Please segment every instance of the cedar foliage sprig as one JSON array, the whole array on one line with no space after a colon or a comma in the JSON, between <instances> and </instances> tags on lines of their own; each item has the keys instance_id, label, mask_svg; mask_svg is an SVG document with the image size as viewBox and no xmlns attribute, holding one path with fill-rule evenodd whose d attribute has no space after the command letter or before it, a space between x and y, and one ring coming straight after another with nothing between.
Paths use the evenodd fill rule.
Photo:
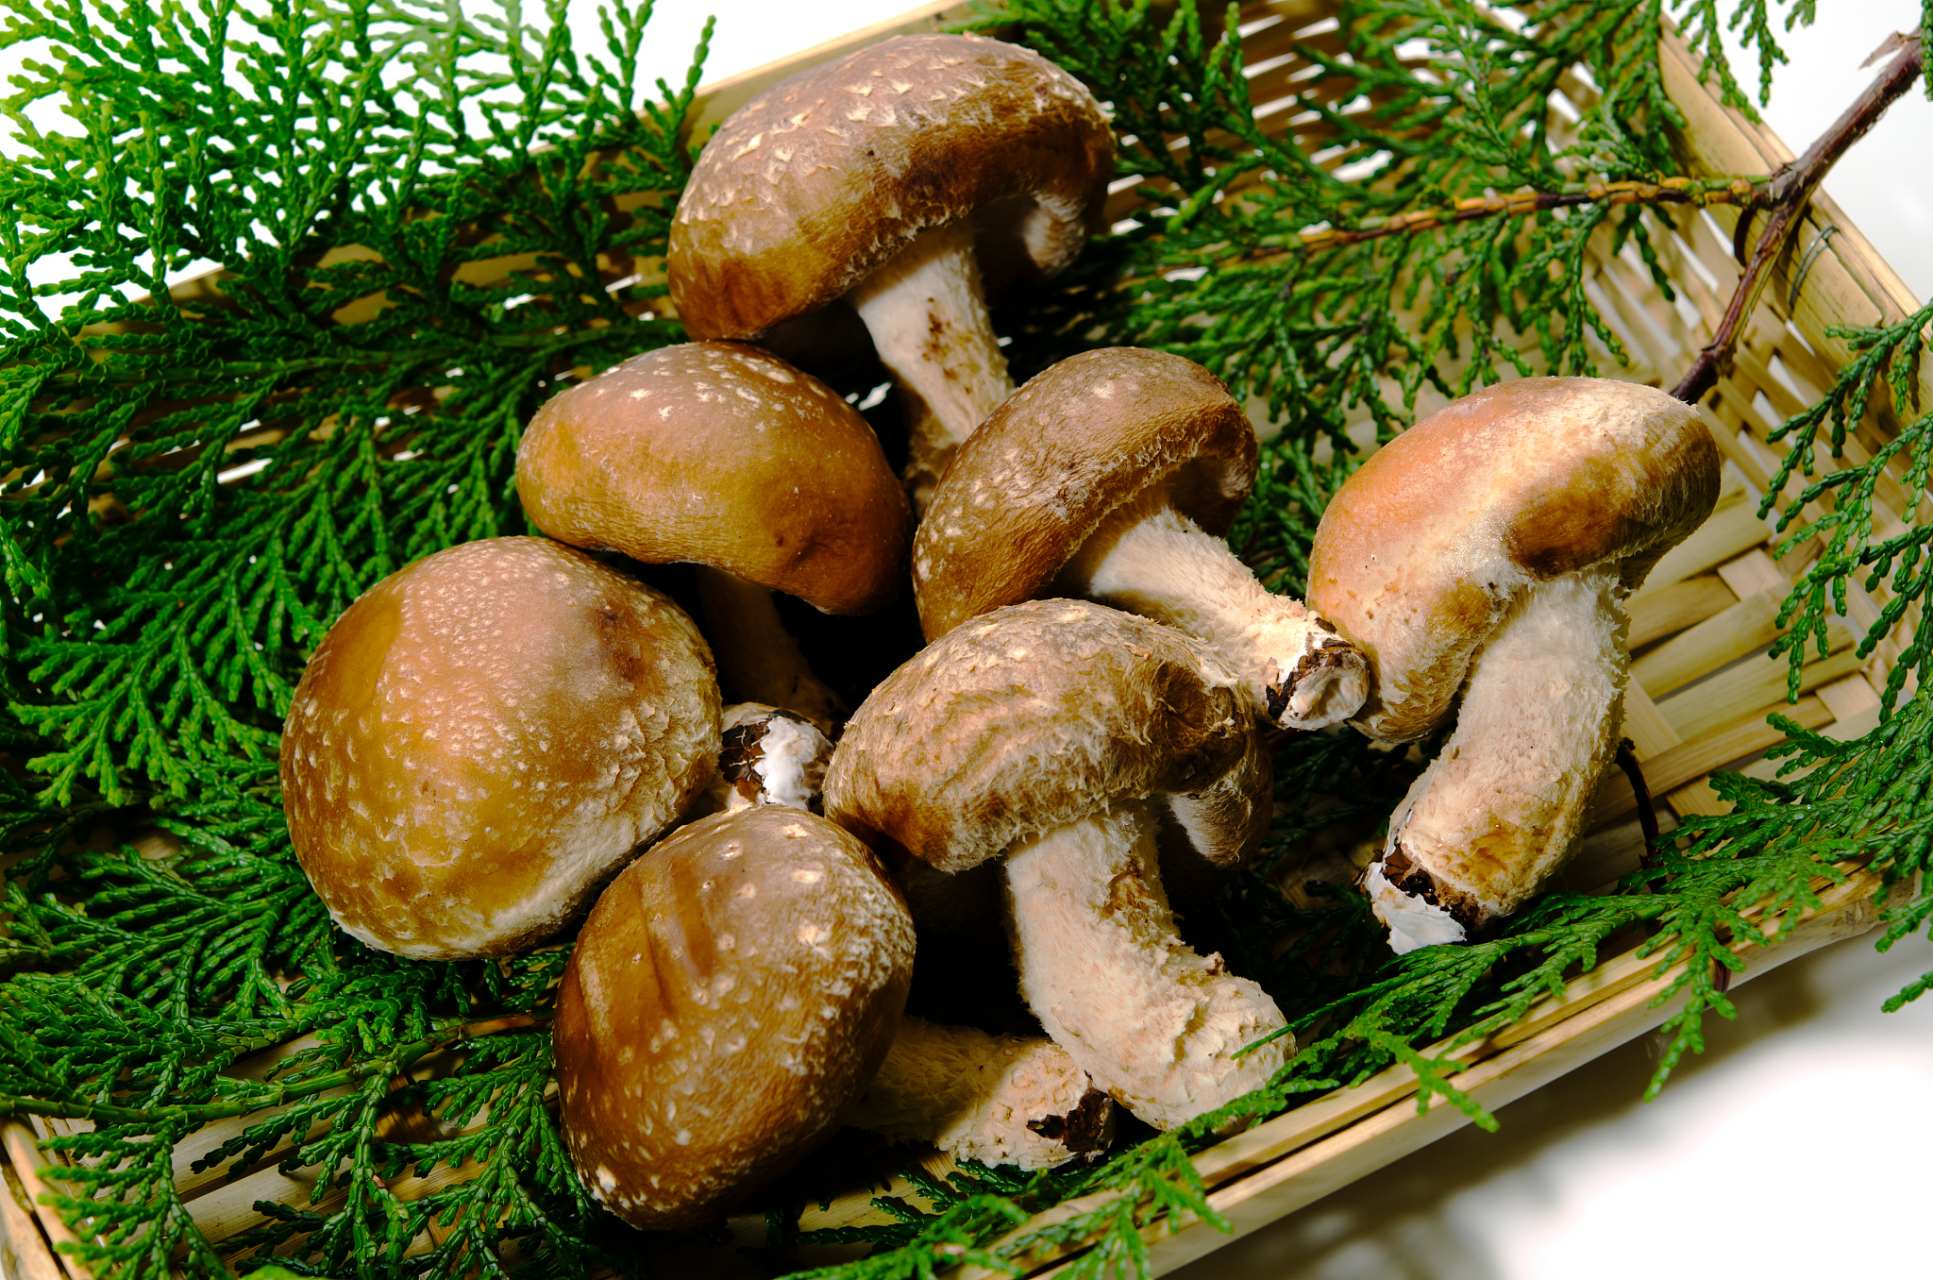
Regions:
<instances>
[{"instance_id":1,"label":"cedar foliage sprig","mask_svg":"<svg viewBox=\"0 0 1933 1280\"><path fill-rule=\"evenodd\" d=\"M58 1192L86 1264L102 1275L218 1274L220 1264L175 1190L174 1156L194 1151L197 1177L280 1166L314 1181L306 1203L269 1205L241 1242L310 1274L580 1276L611 1254L549 1110L549 1001L562 947L497 964L422 964L372 954L335 932L292 861L275 781L276 732L303 657L350 599L391 569L454 541L522 528L508 477L519 424L561 377L680 337L631 273L655 259L690 160L680 132L699 72L652 95L633 70L649 8L610 10L600 58L573 50L554 1L543 22L382 0L169 3L114 11L6 0L5 39L49 38L67 55L13 86L8 109L64 94L82 135L24 134L29 156L0 164L0 358L0 571L7 579L0 740L20 768L0 772L0 825L11 851L0 1007L0 1108L97 1124L52 1145L86 1160ZM1602 227L1635 244L1667 291L1640 209L1587 206L1433 227L1311 255L1301 233L1447 206L1493 187L1650 181L1671 171L1655 45L1664 0L1584 0L1523 15L1447 0L1370 0L1342 6L1342 38L1309 42L1318 83L1282 91L1351 166L1338 172L1276 137L1252 106L1236 37L1185 5L1168 21L1142 5L1022 0L1001 21L1100 89L1123 135L1123 172L1149 177L1133 213L1020 319L1012 354L1020 372L1103 341L1163 346L1197 358L1267 404L1280 428L1234 543L1275 588L1300 592L1315 519L1354 462L1344 425L1365 410L1384 436L1406 423L1422 387L1459 392L1514 371L1589 371L1617 356L1616 338L1583 299L1584 247ZM1492 942L1387 960L1362 900L1342 887L1295 906L1256 873L1220 904L1218 943L1276 990L1303 1046L1266 1090L1092 1168L1022 1177L970 1168L886 1204L890 1225L820 1234L880 1250L830 1275L894 1278L1084 1244L1083 1274L1144 1270L1144 1233L1210 1209L1190 1159L1233 1115L1263 1116L1403 1062L1417 1074L1419 1106L1437 1096L1484 1117L1456 1085L1456 1048L1511 1022L1632 925L1657 926L1653 955L1686 963L1673 1058L1694 1048L1703 1011L1729 1012L1711 966L1727 964L1744 902L1800 905L1846 856L1874 856L1894 881L1924 869L1932 826L1923 702L1911 696L1860 744L1793 733L1796 777L1722 783L1739 806L1612 897L1546 897ZM1273 833L1273 849L1388 806L1415 767L1345 738L1313 736L1280 753L1277 794L1304 818ZM1825 478L1839 516L1808 602L1860 569L1890 573L1896 598L1917 589L1918 541L1873 551L1857 506L1880 474L1868 465ZM1908 357L1915 329L1879 332L1821 407L1850 406ZM1546 99L1568 68L1583 67L1601 93L1569 147L1552 148ZM171 302L165 279L199 261L221 266L215 286ZM1889 910L1887 945L1933 916L1924 895ZM1715 3L1675 4L1709 52ZM267 1048L292 1044L265 1080L235 1068ZM1344 111L1321 83L1352 82L1372 109ZM1749 36L1773 50L1763 0L1747 0ZM1079 1214L1029 1227L1033 1213L1079 1195ZM486 262L515 258L508 285L481 286ZM1920 467L1924 421L1898 446ZM1348 778L1353 800L1310 803ZM432 1190L413 1179L474 1168Z\"/></svg>"},{"instance_id":2,"label":"cedar foliage sprig","mask_svg":"<svg viewBox=\"0 0 1933 1280\"><path fill-rule=\"evenodd\" d=\"M5 960L20 972L0 990L0 1072L9 1111L93 1121L95 1129L47 1144L80 1161L59 1189L59 1209L82 1230L77 1260L101 1277L222 1272L174 1189L177 1151L217 1174L280 1165L314 1182L308 1205L276 1208L240 1240L321 1274L471 1275L520 1248L548 1275L584 1275L596 1256L597 1221L544 1100L552 1082L545 1020L560 953L542 952L506 966L413 965L344 944L291 858L276 782L276 731L304 657L350 598L399 565L453 542L523 528L508 478L519 424L571 365L604 364L679 335L649 310L658 287L606 283L661 253L667 217L690 164L682 127L700 71L648 98L633 69L649 7L609 9L601 58L572 51L557 2L534 28L515 4L498 17L390 3L90 7L10 4L4 39L51 41L59 65L29 67L5 101L10 114L63 95L80 133L21 131L27 154L0 164L0 190L15 215L0 228L0 450L4 450L5 744L17 763L0 781L10 847ZM422 1195L394 1190L397 1179L471 1161L482 1173ZM167 276L204 260L221 266L214 288L171 301ZM472 1041L467 1020L494 1010L530 1024ZM258 1052L294 1043L265 1081L232 1071ZM509 285L470 284L471 265L508 257ZM435 1247L404 1257L433 1220ZM136 849L117 833L158 832Z\"/></svg>"}]
</instances>

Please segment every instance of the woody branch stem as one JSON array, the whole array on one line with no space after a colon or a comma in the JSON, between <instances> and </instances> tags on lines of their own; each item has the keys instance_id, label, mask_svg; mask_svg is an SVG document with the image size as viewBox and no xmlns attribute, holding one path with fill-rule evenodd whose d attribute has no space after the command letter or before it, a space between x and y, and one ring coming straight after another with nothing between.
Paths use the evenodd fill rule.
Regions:
<instances>
[{"instance_id":1,"label":"woody branch stem","mask_svg":"<svg viewBox=\"0 0 1933 1280\"><path fill-rule=\"evenodd\" d=\"M1770 213L1711 342L1705 346L1671 394L1694 405L1715 385L1720 373L1729 365L1744 320L1751 312L1775 262L1799 224L1816 189L1839 158L1874 126L1889 106L1920 78L1924 53L1922 37L1917 32L1903 37L1894 59L1840 118L1797 159L1779 169L1769 182ZM1741 247L1751 223L1749 211L1738 228L1737 242Z\"/></svg>"}]
</instances>

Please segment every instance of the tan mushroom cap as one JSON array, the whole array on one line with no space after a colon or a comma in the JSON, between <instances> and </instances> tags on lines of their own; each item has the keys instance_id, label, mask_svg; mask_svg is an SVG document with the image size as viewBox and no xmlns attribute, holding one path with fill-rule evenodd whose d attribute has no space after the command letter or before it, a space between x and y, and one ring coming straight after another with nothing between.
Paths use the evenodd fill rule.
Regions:
<instances>
[{"instance_id":1,"label":"tan mushroom cap","mask_svg":"<svg viewBox=\"0 0 1933 1280\"><path fill-rule=\"evenodd\" d=\"M920 231L975 216L983 271L992 276L1048 276L1068 263L1097 226L1112 169L1112 136L1101 106L1079 82L1043 57L1017 46L972 35L914 35L886 40L786 79L733 114L708 143L682 196L671 231L667 261L671 294L688 331L702 337L754 338L784 319L823 307L883 264Z\"/></svg>"},{"instance_id":2,"label":"tan mushroom cap","mask_svg":"<svg viewBox=\"0 0 1933 1280\"><path fill-rule=\"evenodd\" d=\"M701 819L666 839L612 882L585 923L562 981L553 1033L564 1127L573 1160L591 1194L626 1221L647 1229L699 1224L795 1163L831 1132L883 1060L905 1005L914 951L913 927L898 893L863 844L823 819L785 806L757 806Z\"/></svg>"},{"instance_id":3,"label":"tan mushroom cap","mask_svg":"<svg viewBox=\"0 0 1933 1280\"><path fill-rule=\"evenodd\" d=\"M847 614L876 610L894 595L904 574L912 518L904 493L864 418L828 386L764 351L737 343L703 342L662 348L633 358L551 398L534 415L519 447L516 484L528 518L542 531L574 546L615 549L647 563L687 562L708 565L765 588L800 597L826 613Z\"/></svg>"},{"instance_id":4,"label":"tan mushroom cap","mask_svg":"<svg viewBox=\"0 0 1933 1280\"><path fill-rule=\"evenodd\" d=\"M1069 357L1033 378L990 416L957 452L913 538L913 582L923 629L929 640L988 610L1048 593L1054 577L1109 514L1155 487L1164 487L1172 507L1211 535L1222 536L1236 517L1253 484L1259 454L1254 429L1218 377L1183 357L1137 348L1107 348Z\"/></svg>"},{"instance_id":5,"label":"tan mushroom cap","mask_svg":"<svg viewBox=\"0 0 1933 1280\"><path fill-rule=\"evenodd\" d=\"M1308 604L1364 649L1376 674L1372 694L1354 723L1378 739L1408 741L1426 734L1447 715L1477 651L1493 633L1525 587L1595 565L1613 565L1626 591L1636 588L1661 556L1706 518L1717 499L1720 459L1714 440L1693 409L1662 391L1635 384L1592 378L1531 378L1490 387L1456 401L1375 452L1338 492L1321 521L1311 554Z\"/></svg>"},{"instance_id":6,"label":"tan mushroom cap","mask_svg":"<svg viewBox=\"0 0 1933 1280\"><path fill-rule=\"evenodd\" d=\"M1251 723L1232 675L1198 643L1156 623L1083 601L1048 600L1012 605L957 628L904 664L874 690L846 727L825 778L825 813L879 849L910 854L944 872L957 872L999 855L1020 839L1037 836L1120 801L1161 793L1206 791L1247 756Z\"/></svg>"},{"instance_id":7,"label":"tan mushroom cap","mask_svg":"<svg viewBox=\"0 0 1933 1280\"><path fill-rule=\"evenodd\" d=\"M719 698L709 653L692 622L669 599L568 547L539 538L502 538L461 545L420 560L385 579L350 606L317 649L296 689L282 739L280 769L289 828L300 863L338 924L371 946L414 957L445 958L509 953L542 939L577 915L603 880L680 814L711 772L719 738Z\"/></svg>"}]
</instances>

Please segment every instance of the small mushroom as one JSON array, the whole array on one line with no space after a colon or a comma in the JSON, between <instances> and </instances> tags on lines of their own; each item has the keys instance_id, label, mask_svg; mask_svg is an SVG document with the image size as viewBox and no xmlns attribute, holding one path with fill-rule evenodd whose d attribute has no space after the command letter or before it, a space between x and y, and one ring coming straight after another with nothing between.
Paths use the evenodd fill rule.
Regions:
<instances>
[{"instance_id":1,"label":"small mushroom","mask_svg":"<svg viewBox=\"0 0 1933 1280\"><path fill-rule=\"evenodd\" d=\"M1046 1037L995 1036L976 1028L936 1023L908 1016L899 1027L882 1067L859 1099L848 1123L896 1140L926 1142L959 1158L1031 1169L1049 1168L1105 1148L1114 1130L1113 1107L1067 1054ZM812 725L794 714L756 703L726 707L720 767L706 795L726 813L755 805L783 805L818 813L822 807L822 781L834 745ZM910 865L937 879L950 880L916 862Z\"/></svg>"},{"instance_id":2,"label":"small mushroom","mask_svg":"<svg viewBox=\"0 0 1933 1280\"><path fill-rule=\"evenodd\" d=\"M571 1156L585 1185L600 1202L630 1224L650 1230L683 1227L706 1221L801 1160L833 1133L886 1054L906 1001L914 949L913 926L895 889L864 845L828 822L790 807L763 805L701 819L668 837L614 880L589 914L562 980L553 1030L562 1118Z\"/></svg>"},{"instance_id":3,"label":"small mushroom","mask_svg":"<svg viewBox=\"0 0 1933 1280\"><path fill-rule=\"evenodd\" d=\"M1209 642L1241 677L1256 712L1286 727L1313 729L1340 722L1359 707L1368 687L1362 656L1308 607L1264 588L1221 538L1248 496L1257 466L1255 430L1218 378L1185 358L1138 348L1110 348L1076 355L1042 372L995 411L956 456L913 540L913 580L923 629L930 640L988 610L1040 595L1078 595L1152 618Z\"/></svg>"},{"instance_id":4,"label":"small mushroom","mask_svg":"<svg viewBox=\"0 0 1933 1280\"><path fill-rule=\"evenodd\" d=\"M1254 760L1252 723L1234 678L1204 646L1168 628L1091 603L1059 600L1011 605L959 627L904 664L874 690L849 723L826 774L826 814L877 848L954 873L1003 856L1009 930L1023 995L1050 1036L1110 1095L1148 1123L1169 1129L1263 1085L1293 1049L1281 1012L1256 983L1228 974L1219 956L1201 957L1177 935L1158 872L1151 795L1214 792L1230 771ZM1200 843L1239 850L1246 835ZM1203 820L1232 806L1203 804ZM1273 1034L1273 1041L1243 1055L1244 1047Z\"/></svg>"},{"instance_id":5,"label":"small mushroom","mask_svg":"<svg viewBox=\"0 0 1933 1280\"><path fill-rule=\"evenodd\" d=\"M706 341L663 348L633 358L550 398L533 416L519 448L516 483L526 514L539 530L577 547L617 550L641 562L693 562L723 681L741 698L787 707L827 728L844 714L841 699L814 676L774 609L770 591L785 592L833 615L867 613L882 607L900 588L912 522L907 502L870 428L852 407L823 383L756 347Z\"/></svg>"},{"instance_id":6,"label":"small mushroom","mask_svg":"<svg viewBox=\"0 0 1933 1280\"><path fill-rule=\"evenodd\" d=\"M1014 389L983 301L981 274L1024 281L1052 276L1074 258L1098 224L1112 169L1113 139L1101 105L1077 80L1030 50L973 35L897 36L788 78L735 111L706 145L682 196L669 236L668 285L686 328L695 336L749 339L847 295L908 402L913 449L908 474L918 508L955 447Z\"/></svg>"},{"instance_id":7,"label":"small mushroom","mask_svg":"<svg viewBox=\"0 0 1933 1280\"><path fill-rule=\"evenodd\" d=\"M712 771L719 735L719 696L708 650L689 618L666 597L571 548L537 538L501 538L460 545L417 561L374 586L343 613L310 659L294 694L281 745L280 771L289 828L298 859L338 925L368 945L407 956L443 959L511 953L547 937L580 913L600 884L680 815Z\"/></svg>"},{"instance_id":8,"label":"small mushroom","mask_svg":"<svg viewBox=\"0 0 1933 1280\"><path fill-rule=\"evenodd\" d=\"M1260 733L1247 734L1245 757L1213 786L1199 793L1178 792L1149 797L1157 822L1157 843L1163 884L1170 901L1185 911L1206 903L1230 878L1230 873L1249 862L1260 851L1274 813L1272 754Z\"/></svg>"},{"instance_id":9,"label":"small mushroom","mask_svg":"<svg viewBox=\"0 0 1933 1280\"><path fill-rule=\"evenodd\" d=\"M1720 456L1696 411L1652 387L1588 378L1535 378L1497 385L1458 400L1374 453L1336 495L1320 524L1311 555L1310 601L1363 648L1373 671L1373 691L1354 724L1374 738L1401 743L1429 734L1455 712L1455 730L1394 814L1381 858L1364 881L1396 951L1464 939L1522 905L1572 853L1601 775L1615 750L1628 671L1626 600L1664 553L1704 521L1717 499Z\"/></svg>"},{"instance_id":10,"label":"small mushroom","mask_svg":"<svg viewBox=\"0 0 1933 1280\"><path fill-rule=\"evenodd\" d=\"M780 804L817 813L821 811L823 775L834 746L818 727L798 713L760 703L738 703L724 708L719 766L705 792L710 810L728 812L758 804Z\"/></svg>"},{"instance_id":11,"label":"small mushroom","mask_svg":"<svg viewBox=\"0 0 1933 1280\"><path fill-rule=\"evenodd\" d=\"M932 1023L910 1016L905 1019L878 1073L860 1096L848 1122L896 1141L927 1142L957 1158L1030 1170L1049 1168L1104 1150L1113 1137L1113 1106L1063 1048L1043 1037L995 1036L975 1028Z\"/></svg>"}]
</instances>

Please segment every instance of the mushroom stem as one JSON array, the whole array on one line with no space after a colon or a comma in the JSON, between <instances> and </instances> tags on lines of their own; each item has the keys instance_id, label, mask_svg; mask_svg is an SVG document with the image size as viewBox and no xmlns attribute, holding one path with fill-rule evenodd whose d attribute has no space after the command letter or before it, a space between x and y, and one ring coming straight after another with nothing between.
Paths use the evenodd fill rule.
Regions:
<instances>
[{"instance_id":1,"label":"mushroom stem","mask_svg":"<svg viewBox=\"0 0 1933 1280\"><path fill-rule=\"evenodd\" d=\"M1285 1032L1286 1021L1274 1002L1255 982L1229 974L1219 956L1200 957L1179 938L1157 869L1153 821L1143 803L1127 801L1013 846L1005 863L1009 930L1023 995L1050 1036L1106 1091L1143 1121L1168 1130L1264 1085L1295 1048L1286 1034L1238 1058L1237 1051L1271 1033Z\"/></svg>"},{"instance_id":2,"label":"mushroom stem","mask_svg":"<svg viewBox=\"0 0 1933 1280\"><path fill-rule=\"evenodd\" d=\"M708 623L706 630L722 682L741 700L769 704L802 714L826 734L849 713L843 699L814 674L794 639L783 626L769 591L729 573L706 566L695 566L701 606Z\"/></svg>"},{"instance_id":3,"label":"mushroom stem","mask_svg":"<svg viewBox=\"0 0 1933 1280\"><path fill-rule=\"evenodd\" d=\"M816 813L821 810L823 774L833 746L822 730L798 713L764 703L746 702L725 706L722 715L722 739L717 768L704 791L705 812L688 815L691 819L714 812L731 812L761 804L782 804Z\"/></svg>"},{"instance_id":4,"label":"mushroom stem","mask_svg":"<svg viewBox=\"0 0 1933 1280\"><path fill-rule=\"evenodd\" d=\"M1058 584L1067 592L1153 619L1209 642L1241 677L1253 704L1269 722L1296 729L1315 729L1343 721L1358 711L1369 693L1369 679L1363 654L1295 598L1269 592L1219 538L1209 535L1173 508L1160 486L1110 514L1061 570Z\"/></svg>"},{"instance_id":5,"label":"mushroom stem","mask_svg":"<svg viewBox=\"0 0 1933 1280\"><path fill-rule=\"evenodd\" d=\"M928 1142L955 1157L1030 1170L1049 1168L1106 1146L1113 1131L1112 1105L1064 1050L1046 1037L997 1037L976 1028L931 1023L909 1016L903 1020L881 1068L847 1117L848 1123L897 1141Z\"/></svg>"},{"instance_id":6,"label":"mushroom stem","mask_svg":"<svg viewBox=\"0 0 1933 1280\"><path fill-rule=\"evenodd\" d=\"M954 451L1015 388L986 310L970 226L954 224L926 230L847 295L868 330L881 360L896 379L907 415L910 457L904 474L916 516L922 512Z\"/></svg>"},{"instance_id":7,"label":"mushroom stem","mask_svg":"<svg viewBox=\"0 0 1933 1280\"><path fill-rule=\"evenodd\" d=\"M1607 566L1530 586L1497 636L1475 659L1452 735L1393 816L1382 860L1370 868L1366 882L1398 953L1439 942L1461 940L1493 919L1511 913L1553 874L1574 849L1603 772L1615 754L1628 668L1625 646L1627 622L1617 567Z\"/></svg>"}]
</instances>

